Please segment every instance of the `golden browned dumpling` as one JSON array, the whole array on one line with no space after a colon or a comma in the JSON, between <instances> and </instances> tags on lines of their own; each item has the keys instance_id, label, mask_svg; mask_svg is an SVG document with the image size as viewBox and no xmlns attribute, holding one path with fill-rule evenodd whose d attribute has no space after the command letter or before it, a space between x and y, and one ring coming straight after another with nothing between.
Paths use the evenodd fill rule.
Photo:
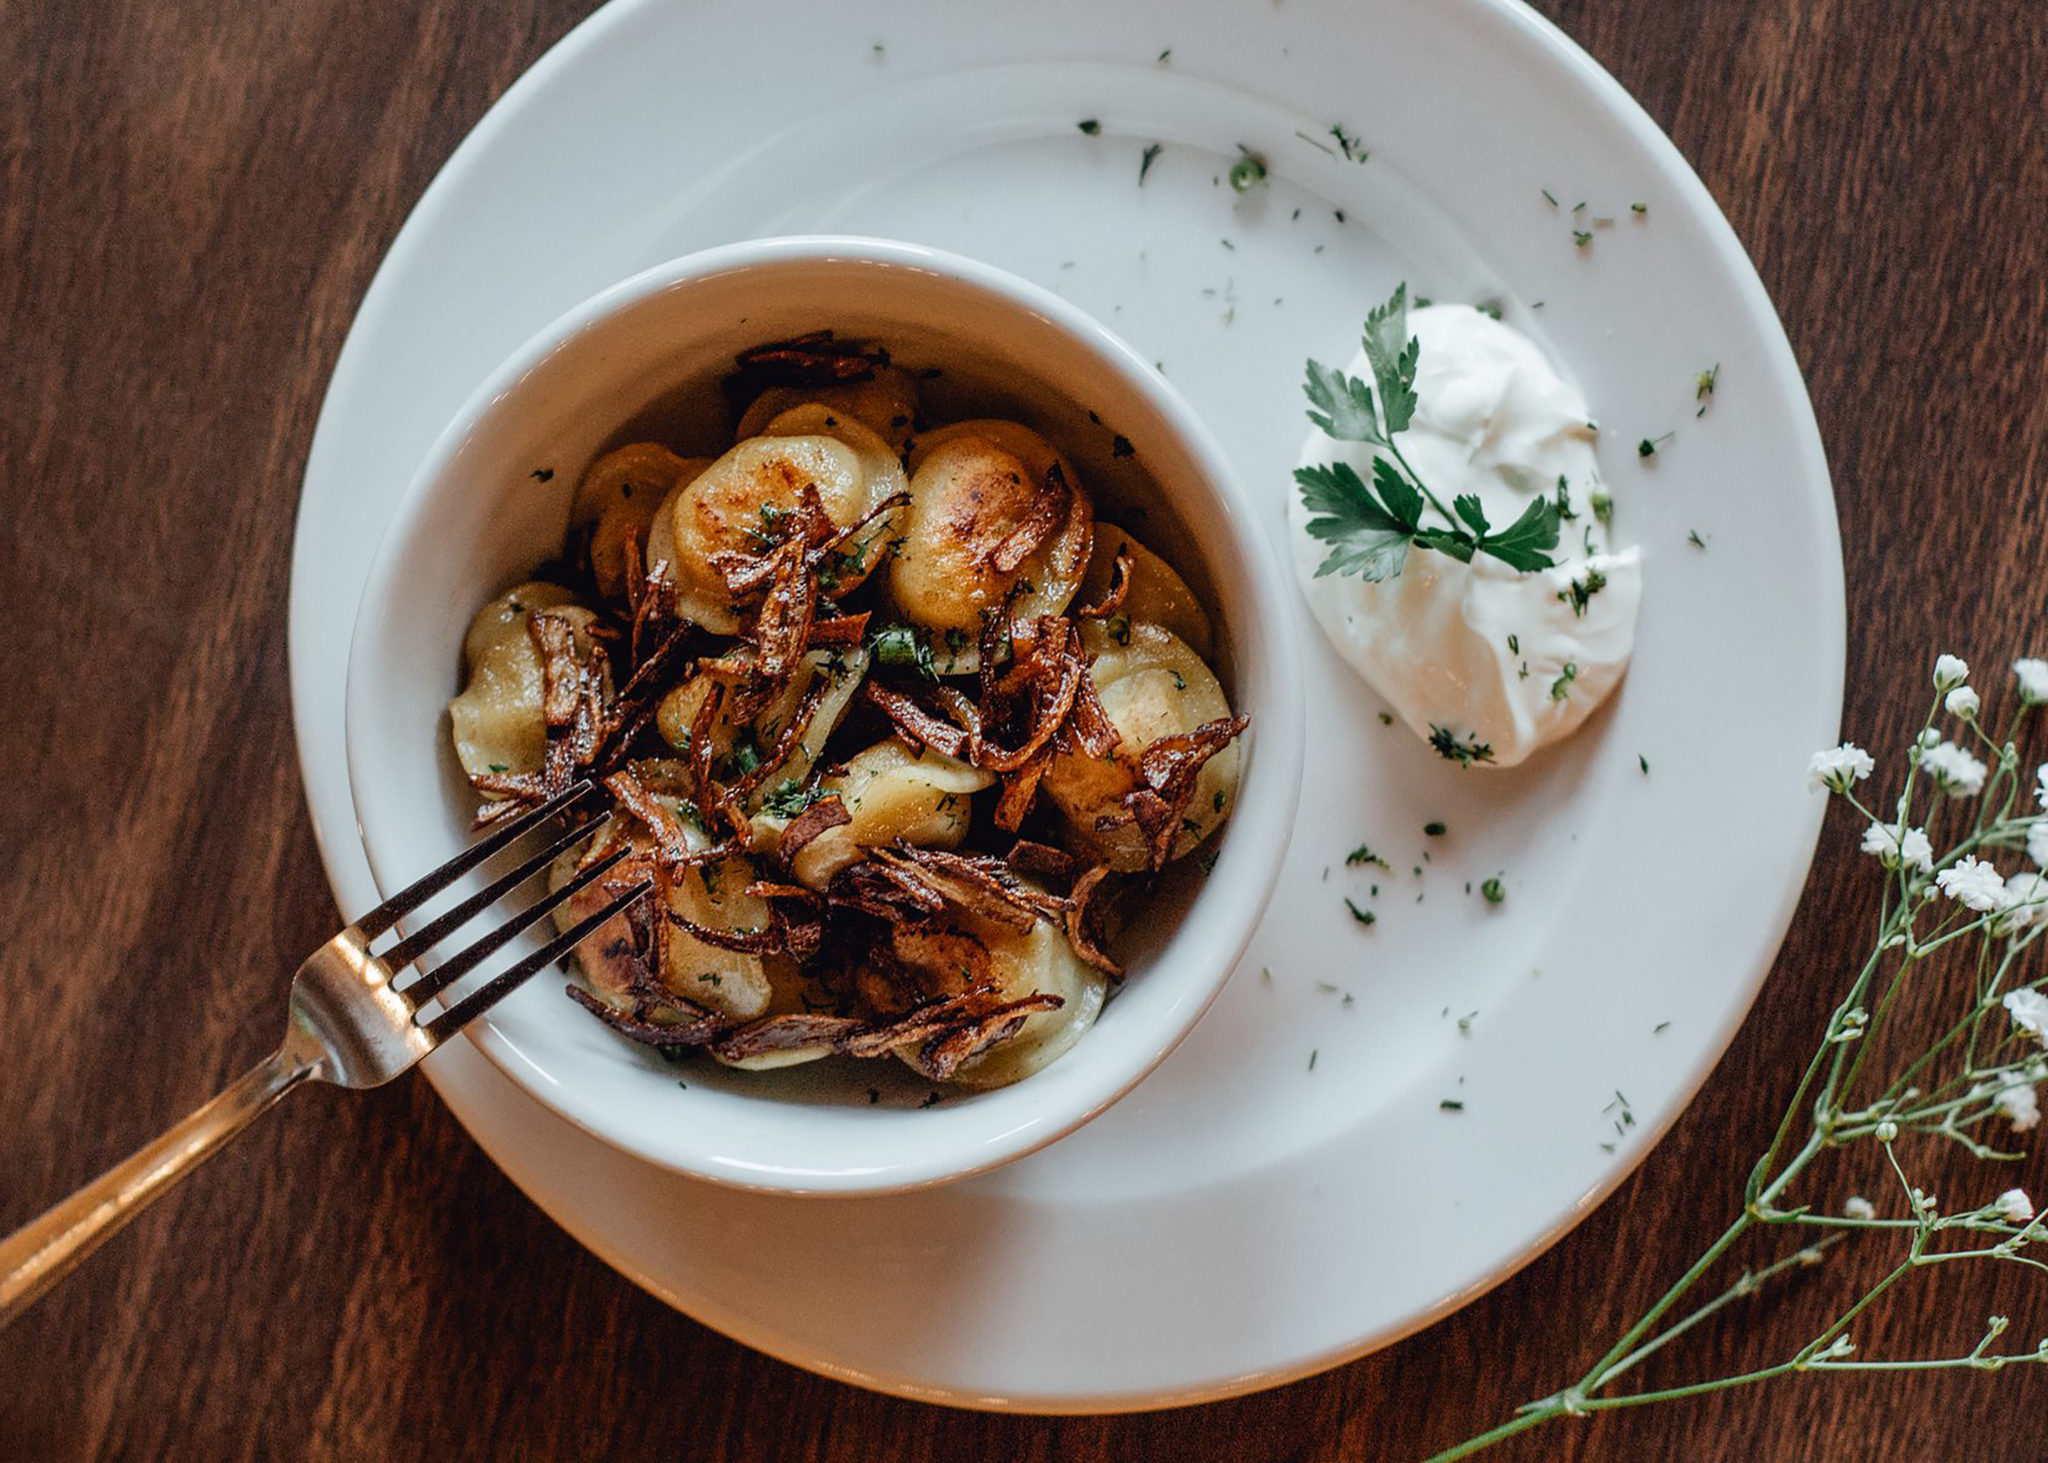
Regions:
<instances>
[{"instance_id":1,"label":"golden browned dumpling","mask_svg":"<svg viewBox=\"0 0 2048 1463\"><path fill-rule=\"evenodd\" d=\"M780 386L767 388L742 414L735 435L741 440L761 433L774 417L792 408L812 402L852 417L881 436L900 454L911 435L918 410L918 389L914 376L898 367L879 367L868 380L832 385L800 387Z\"/></svg>"},{"instance_id":2,"label":"golden browned dumpling","mask_svg":"<svg viewBox=\"0 0 2048 1463\"><path fill-rule=\"evenodd\" d=\"M1111 590L1115 562L1120 551L1128 555L1130 566L1128 586L1118 612L1130 620L1157 624L1176 635L1205 660L1213 654L1213 631L1209 615L1196 594L1167 562L1121 528L1098 520L1095 526L1093 548L1077 599L1082 604L1101 604Z\"/></svg>"},{"instance_id":3,"label":"golden browned dumpling","mask_svg":"<svg viewBox=\"0 0 2048 1463\"><path fill-rule=\"evenodd\" d=\"M742 441L668 498L650 530L646 557L651 572L665 563L680 616L718 634L735 634L741 626L740 609L717 563L720 555L757 556L774 543L807 489L814 489L827 517L839 528L849 528L871 518L885 501L907 489L901 462L885 440L848 415L812 403L777 415L761 434ZM885 558L895 519L894 510L873 518L861 536L867 547L857 560L847 556L834 566L836 592L850 592Z\"/></svg>"},{"instance_id":4,"label":"golden browned dumpling","mask_svg":"<svg viewBox=\"0 0 2048 1463\"><path fill-rule=\"evenodd\" d=\"M1091 672L1098 696L1120 740L1108 757L1093 757L1078 749L1056 754L1041 786L1062 814L1070 846L1122 872L1137 872L1150 866L1146 837L1125 811L1124 798L1139 787L1138 762L1144 751L1163 738L1185 735L1232 714L1226 696L1210 667L1176 636L1157 625L1117 618L1083 624L1083 643L1094 659ZM1171 858L1184 857L1224 820L1235 798L1242 751L1234 741L1201 765L1182 822L1171 843Z\"/></svg>"},{"instance_id":5,"label":"golden browned dumpling","mask_svg":"<svg viewBox=\"0 0 2048 1463\"><path fill-rule=\"evenodd\" d=\"M566 588L535 581L521 584L484 606L473 619L463 642L466 677L463 691L448 704L457 759L470 777L531 773L541 768L547 740L543 710L544 676L541 657L528 626L533 611L551 611L569 620L575 628L578 654L589 653L588 628L595 618Z\"/></svg>"},{"instance_id":6,"label":"golden browned dumpling","mask_svg":"<svg viewBox=\"0 0 2048 1463\"><path fill-rule=\"evenodd\" d=\"M629 540L640 544L643 570L646 540L658 511L674 490L695 478L712 460L707 458L683 458L657 443L639 442L623 446L598 458L586 472L571 506L571 528L591 527L588 555L595 583L606 598L623 599L627 593L626 547Z\"/></svg>"},{"instance_id":7,"label":"golden browned dumpling","mask_svg":"<svg viewBox=\"0 0 2048 1463\"><path fill-rule=\"evenodd\" d=\"M801 883L821 890L839 870L863 858L869 849L889 846L899 840L920 847L957 848L970 825L970 796L994 784L993 776L930 750L919 754L897 736L864 749L818 783L824 793L839 797L851 821L822 833L799 850L791 867Z\"/></svg>"},{"instance_id":8,"label":"golden browned dumpling","mask_svg":"<svg viewBox=\"0 0 2048 1463\"><path fill-rule=\"evenodd\" d=\"M1012 608L1017 617L1060 613L1073 600L1088 560L1093 520L1089 497L1071 465L1039 434L1015 422L982 419L944 427L917 437L911 452L911 502L889 578L890 593L905 620L925 630L940 674L973 671L979 664L978 637L984 614L1000 606L1015 587L1024 585Z\"/></svg>"}]
</instances>

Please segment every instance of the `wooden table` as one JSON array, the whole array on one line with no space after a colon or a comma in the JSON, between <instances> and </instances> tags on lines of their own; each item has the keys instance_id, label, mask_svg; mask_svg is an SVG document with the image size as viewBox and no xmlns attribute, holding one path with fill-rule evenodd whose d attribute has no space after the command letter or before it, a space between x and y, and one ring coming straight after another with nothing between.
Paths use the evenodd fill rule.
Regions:
<instances>
[{"instance_id":1,"label":"wooden table","mask_svg":"<svg viewBox=\"0 0 2048 1463\"><path fill-rule=\"evenodd\" d=\"M0 311L8 361L0 371L0 573L13 615L0 658L0 1026L0 1228L21 1221L198 1102L274 1039L282 973L335 919L301 799L285 691L287 565L299 473L326 378L372 270L422 188L489 103L587 8L582 0L357 5L328 0L56 0L10 7L0 28ZM498 1175L419 1080L361 1098L318 1089L243 1140L0 1339L0 1456L8 1459L542 1457L722 1459L1365 1459L1414 1457L1463 1437L1561 1384L1710 1238L1870 922L1874 897L1847 821L1834 821L1776 976L1701 1100L1622 1191L1550 1254L1454 1318L1381 1354L1270 1394L1157 1416L1055 1420L970 1416L860 1393L743 1350L642 1294L575 1246ZM1756 260L1808 375L1835 474L1849 571L1851 736L1896 748L1937 648L1989 665L2048 647L2041 611L2048 499L2048 19L2037 0L1605 0L1543 4L1639 97L1705 177ZM2000 1376L1802 1380L1540 1431L1499 1451L1501 1459L2032 1459L2048 1455L2048 1373L2036 1367ZM1867 1345L1956 1351L1996 1309L2030 1342L2048 1330L2043 1287L1916 1286L1861 1331ZM1699 1337L1692 1366L1731 1371L1769 1359L1766 1337L1850 1293L1851 1260ZM2048 1190L2038 1157L2017 1178Z\"/></svg>"}]
</instances>

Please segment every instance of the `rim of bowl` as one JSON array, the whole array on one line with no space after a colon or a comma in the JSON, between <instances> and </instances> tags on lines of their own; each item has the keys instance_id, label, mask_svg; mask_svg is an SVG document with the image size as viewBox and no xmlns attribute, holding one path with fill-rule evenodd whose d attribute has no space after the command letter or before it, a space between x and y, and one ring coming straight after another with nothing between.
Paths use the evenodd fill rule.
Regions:
<instances>
[{"instance_id":1,"label":"rim of bowl","mask_svg":"<svg viewBox=\"0 0 2048 1463\"><path fill-rule=\"evenodd\" d=\"M1230 820L1241 878L1234 889L1217 889L1237 907L1227 941L1207 956L1204 977L1161 1013L1133 1057L1081 1088L1081 1101L1007 1129L942 1145L921 1145L899 1162L881 1168L776 1170L719 1160L715 1154L652 1149L608 1110L582 1104L558 1086L531 1081L531 1067L485 1014L462 1033L501 1071L556 1114L612 1146L660 1167L732 1187L790 1195L873 1195L933 1186L989 1171L1034 1152L1084 1125L1133 1090L1180 1044L1220 995L1270 900L1295 819L1303 771L1305 712L1302 670L1280 554L1210 430L1178 390L1143 357L1094 317L1043 287L981 261L924 245L853 235L791 235L716 246L660 263L588 297L536 332L476 387L435 440L401 498L373 557L352 634L344 699L344 735L358 831L376 883L387 895L425 870L393 876L391 851L379 852L373 771L361 762L369 709L366 650L393 600L397 566L450 467L492 405L564 345L670 288L729 272L833 263L905 269L940 277L1041 317L1114 372L1151 404L1200 469L1197 505L1214 513L1250 591L1238 608L1239 660L1258 658L1268 693L1256 710L1257 739L1245 781L1259 784L1255 814L1246 817L1244 797ZM1089 1050L1085 1037L1062 1061Z\"/></svg>"}]
</instances>

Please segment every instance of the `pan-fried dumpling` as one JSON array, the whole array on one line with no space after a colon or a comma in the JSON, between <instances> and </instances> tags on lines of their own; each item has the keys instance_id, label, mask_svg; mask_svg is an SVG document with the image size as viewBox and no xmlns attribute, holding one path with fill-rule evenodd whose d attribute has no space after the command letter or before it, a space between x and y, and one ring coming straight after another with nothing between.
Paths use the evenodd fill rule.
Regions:
<instances>
[{"instance_id":1,"label":"pan-fried dumpling","mask_svg":"<svg viewBox=\"0 0 2048 1463\"><path fill-rule=\"evenodd\" d=\"M714 559L721 554L759 555L777 540L783 519L798 507L807 486L814 487L828 519L843 530L870 518L885 501L907 489L901 462L885 440L850 416L813 402L779 414L760 435L743 440L667 499L650 529L646 556L650 569L666 563L679 615L717 634L735 634L741 627L740 612ZM887 556L899 510L876 515L845 553L826 561L833 594L845 593L858 586Z\"/></svg>"},{"instance_id":2,"label":"pan-fried dumpling","mask_svg":"<svg viewBox=\"0 0 2048 1463\"><path fill-rule=\"evenodd\" d=\"M710 729L714 758L727 759L738 750L744 730L745 740L755 755L771 752L819 678L826 679L826 687L795 745L782 764L761 780L754 799L756 803L787 781L807 781L823 753L826 742L844 719L868 666L870 652L862 647L808 652L782 693L743 730L722 713L714 717ZM667 693L656 708L656 726L677 751L688 752L694 723L715 682L701 673Z\"/></svg>"},{"instance_id":3,"label":"pan-fried dumpling","mask_svg":"<svg viewBox=\"0 0 2048 1463\"><path fill-rule=\"evenodd\" d=\"M586 631L595 618L566 588L536 581L521 584L485 605L473 619L464 639L466 678L463 691L448 704L455 751L466 775L531 773L540 770L545 752L546 729L543 711L544 676L541 656L528 628L530 614L538 609L557 613L572 622L579 658L592 649Z\"/></svg>"},{"instance_id":4,"label":"pan-fried dumpling","mask_svg":"<svg viewBox=\"0 0 2048 1463\"><path fill-rule=\"evenodd\" d=\"M1096 523L1092 551L1077 599L1083 605L1100 604L1109 592L1118 551L1127 550L1130 558L1130 581L1118 613L1130 620L1150 622L1169 630L1205 660L1213 654L1213 626L1200 600L1172 566L1120 527L1100 521Z\"/></svg>"},{"instance_id":5,"label":"pan-fried dumpling","mask_svg":"<svg viewBox=\"0 0 2048 1463\"><path fill-rule=\"evenodd\" d=\"M1089 556L1093 519L1089 496L1071 465L1040 434L1015 422L977 419L919 435L911 449L911 505L901 527L901 542L890 569L890 593L906 619L925 630L940 674L972 672L979 666L978 638L984 614L999 607L1019 582L1029 585L1012 606L1017 618L1061 613L1074 598Z\"/></svg>"},{"instance_id":6,"label":"pan-fried dumpling","mask_svg":"<svg viewBox=\"0 0 2048 1463\"><path fill-rule=\"evenodd\" d=\"M587 470L572 502L570 528L591 527L588 556L597 589L609 599L624 599L627 593L626 543L636 538L642 549L642 569L648 534L661 505L679 485L688 483L712 462L709 458L683 458L654 442L638 442L623 446L597 459Z\"/></svg>"},{"instance_id":7,"label":"pan-fried dumpling","mask_svg":"<svg viewBox=\"0 0 2048 1463\"><path fill-rule=\"evenodd\" d=\"M762 433L776 415L803 404L816 403L855 419L885 439L899 455L911 436L918 411L918 388L914 376L898 367L879 367L870 379L833 385L802 387L779 386L766 389L740 417L735 436L741 440Z\"/></svg>"},{"instance_id":8,"label":"pan-fried dumpling","mask_svg":"<svg viewBox=\"0 0 2048 1463\"><path fill-rule=\"evenodd\" d=\"M1109 756L1098 759L1078 749L1056 753L1040 788L1060 810L1071 847L1124 873L1148 868L1144 836L1124 811L1123 798L1138 787L1137 760L1147 748L1166 736L1184 735L1233 713L1211 668L1178 637L1158 625L1116 618L1082 625L1083 645L1093 658L1091 674L1098 696L1121 740ZM1236 796L1242 749L1234 742L1208 759L1198 772L1182 826L1172 844L1171 857L1186 856L1224 820Z\"/></svg>"},{"instance_id":9,"label":"pan-fried dumpling","mask_svg":"<svg viewBox=\"0 0 2048 1463\"><path fill-rule=\"evenodd\" d=\"M1071 1048L1093 1025L1107 997L1108 977L1079 959L1059 927L1040 919L1024 934L964 915L960 930L903 926L891 933L896 958L933 979L942 993L953 994L965 986L962 972L997 988L1006 1002L1041 993L1062 998L1061 1007L1027 1014L1017 1032L964 1063L947 1080L961 1085L983 1089L1004 1086L1034 1074ZM900 1049L897 1054L916 1067L915 1048Z\"/></svg>"},{"instance_id":10,"label":"pan-fried dumpling","mask_svg":"<svg viewBox=\"0 0 2048 1463\"><path fill-rule=\"evenodd\" d=\"M929 750L919 754L900 738L892 737L867 748L819 782L822 792L838 796L852 821L825 831L805 845L793 859L793 873L806 886L822 890L839 870L862 859L865 850L902 841L921 847L958 848L969 827L971 794L993 785L992 775Z\"/></svg>"}]
</instances>

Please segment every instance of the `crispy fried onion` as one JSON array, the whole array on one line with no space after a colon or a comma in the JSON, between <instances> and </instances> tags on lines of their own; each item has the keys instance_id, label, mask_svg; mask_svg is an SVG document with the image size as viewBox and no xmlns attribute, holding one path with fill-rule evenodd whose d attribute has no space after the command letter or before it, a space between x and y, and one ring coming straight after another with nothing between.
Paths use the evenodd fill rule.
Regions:
<instances>
[{"instance_id":1,"label":"crispy fried onion","mask_svg":"<svg viewBox=\"0 0 2048 1463\"><path fill-rule=\"evenodd\" d=\"M779 867L788 870L799 851L831 828L849 825L852 818L838 795L829 795L815 801L796 815L782 831L775 847L774 858Z\"/></svg>"},{"instance_id":2,"label":"crispy fried onion","mask_svg":"<svg viewBox=\"0 0 2048 1463\"><path fill-rule=\"evenodd\" d=\"M894 923L962 912L1018 934L1028 933L1036 921L1043 919L1060 927L1081 960L1119 979L1123 969L1102 949L1091 904L1109 870L1100 866L1080 875L1066 896L1027 883L1011 863L993 856L898 844L872 851L868 858L838 873L826 895L829 904L870 914Z\"/></svg>"},{"instance_id":3,"label":"crispy fried onion","mask_svg":"<svg viewBox=\"0 0 2048 1463\"><path fill-rule=\"evenodd\" d=\"M1248 719L1243 716L1213 720L1188 733L1161 738L1148 747L1138 760L1139 787L1123 797L1124 811L1097 819L1098 829L1106 830L1134 820L1147 840L1150 869L1161 870L1170 858L1174 839L1193 795L1196 778L1203 765L1249 727Z\"/></svg>"},{"instance_id":4,"label":"crispy fried onion","mask_svg":"<svg viewBox=\"0 0 2048 1463\"><path fill-rule=\"evenodd\" d=\"M878 346L836 339L832 330L816 330L782 341L763 343L735 355L736 370L727 383L728 394L735 400L750 400L772 386L813 387L869 380L890 361L887 350Z\"/></svg>"},{"instance_id":5,"label":"crispy fried onion","mask_svg":"<svg viewBox=\"0 0 2048 1463\"><path fill-rule=\"evenodd\" d=\"M1119 546L1112 564L1110 582L1102 600L1085 606L1076 607L1072 613L1078 618L1105 620L1115 615L1121 610L1130 588L1134 562L1127 542Z\"/></svg>"},{"instance_id":6,"label":"crispy fried onion","mask_svg":"<svg viewBox=\"0 0 2048 1463\"><path fill-rule=\"evenodd\" d=\"M1055 461L1047 471L1042 491L1035 493L1023 519L990 551L989 560L993 568L1004 574L1015 574L1038 547L1068 520L1074 509L1074 495L1059 464Z\"/></svg>"}]
</instances>

